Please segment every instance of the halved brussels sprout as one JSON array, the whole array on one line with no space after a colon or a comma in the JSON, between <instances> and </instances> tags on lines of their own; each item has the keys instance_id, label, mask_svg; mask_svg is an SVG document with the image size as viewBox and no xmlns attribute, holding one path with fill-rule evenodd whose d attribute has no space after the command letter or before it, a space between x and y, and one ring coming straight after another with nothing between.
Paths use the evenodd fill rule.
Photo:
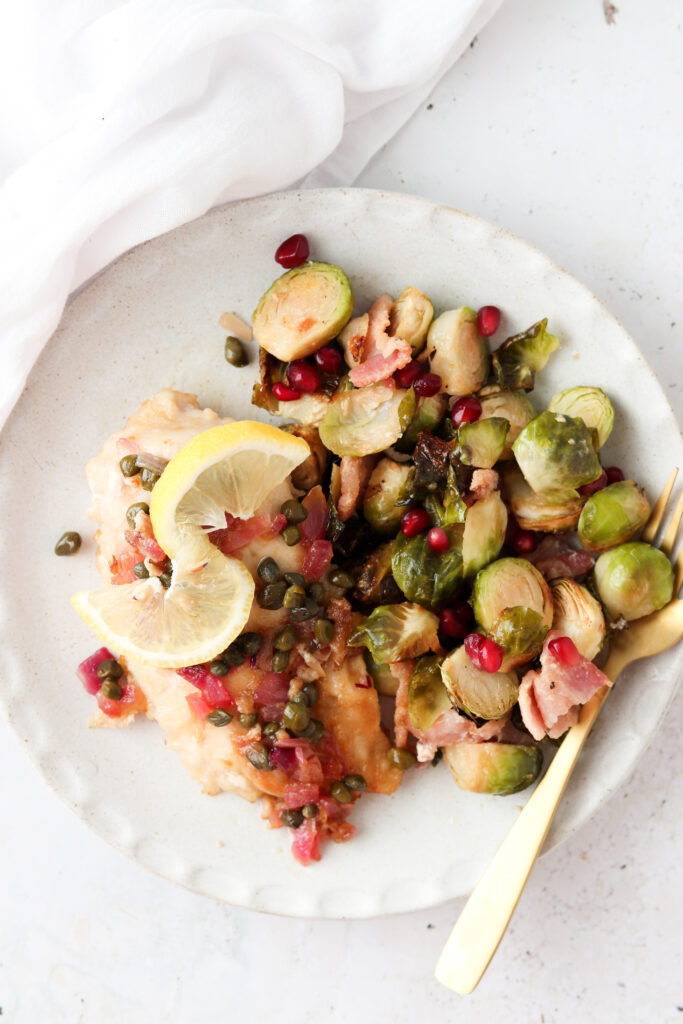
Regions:
<instances>
[{"instance_id":1,"label":"halved brussels sprout","mask_svg":"<svg viewBox=\"0 0 683 1024\"><path fill-rule=\"evenodd\" d=\"M444 759L456 783L461 789L473 792L497 795L508 795L519 792L533 783L540 773L543 761L542 751L538 746L487 742L483 743L461 742L443 748Z\"/></svg>"},{"instance_id":2,"label":"halved brussels sprout","mask_svg":"<svg viewBox=\"0 0 683 1024\"><path fill-rule=\"evenodd\" d=\"M455 706L470 715L488 720L499 719L513 707L518 700L519 686L515 672L486 672L478 669L473 665L463 645L452 652L442 663L441 672L443 682Z\"/></svg>"},{"instance_id":3,"label":"halved brussels sprout","mask_svg":"<svg viewBox=\"0 0 683 1024\"><path fill-rule=\"evenodd\" d=\"M337 335L351 317L353 306L353 295L349 280L341 267L321 262L308 262L285 273L275 281L262 297L252 317L253 334L260 346L276 357L287 362L308 356Z\"/></svg>"},{"instance_id":4,"label":"halved brussels sprout","mask_svg":"<svg viewBox=\"0 0 683 1024\"><path fill-rule=\"evenodd\" d=\"M408 692L408 715L412 729L423 732L430 728L443 712L451 708L451 701L441 675L441 657L437 655L428 655L418 660L410 678Z\"/></svg>"},{"instance_id":5,"label":"halved brussels sprout","mask_svg":"<svg viewBox=\"0 0 683 1024\"><path fill-rule=\"evenodd\" d=\"M378 607L358 625L348 640L349 646L363 646L367 648L376 662L385 664L416 657L429 651L441 650L437 633L439 620L436 616L419 605L411 603L403 603Z\"/></svg>"},{"instance_id":6,"label":"halved brussels sprout","mask_svg":"<svg viewBox=\"0 0 683 1024\"><path fill-rule=\"evenodd\" d=\"M586 587L571 579L557 579L550 582L554 605L553 612L552 629L571 639L581 655L591 661L596 657L602 646L605 638L606 626L601 606Z\"/></svg>"},{"instance_id":7,"label":"halved brussels sprout","mask_svg":"<svg viewBox=\"0 0 683 1024\"><path fill-rule=\"evenodd\" d=\"M390 315L390 332L391 336L400 338L410 343L414 357L421 352L424 347L428 331L434 315L434 310L431 301L417 288L411 286L404 289L392 305Z\"/></svg>"},{"instance_id":8,"label":"halved brussels sprout","mask_svg":"<svg viewBox=\"0 0 683 1024\"><path fill-rule=\"evenodd\" d=\"M610 485L592 495L586 502L578 522L578 533L582 546L591 552L601 552L631 539L648 521L651 510L650 505L643 490L634 481L624 480Z\"/></svg>"},{"instance_id":9,"label":"halved brussels sprout","mask_svg":"<svg viewBox=\"0 0 683 1024\"><path fill-rule=\"evenodd\" d=\"M397 441L395 446L398 451L405 452L412 451L418 440L419 433L423 430L435 431L446 412L448 397L444 392L433 396L417 398L416 409L413 418L401 438Z\"/></svg>"},{"instance_id":10,"label":"halved brussels sprout","mask_svg":"<svg viewBox=\"0 0 683 1024\"><path fill-rule=\"evenodd\" d=\"M594 567L594 582L599 597L612 622L620 617L630 621L646 616L668 604L673 595L673 569L667 557L658 549L646 543L630 541L600 555Z\"/></svg>"},{"instance_id":11,"label":"halved brussels sprout","mask_svg":"<svg viewBox=\"0 0 683 1024\"><path fill-rule=\"evenodd\" d=\"M429 607L439 605L453 595L462 582L462 540L464 527L460 525L445 526L451 546L444 554L434 552L427 541L427 531L410 539L400 532L394 542L392 560L392 568L394 579L405 596L410 600Z\"/></svg>"},{"instance_id":12,"label":"halved brussels sprout","mask_svg":"<svg viewBox=\"0 0 683 1024\"><path fill-rule=\"evenodd\" d=\"M395 697L398 689L399 681L392 672L388 664L381 664L375 661L367 649L363 651L364 659L368 673L378 693L384 696Z\"/></svg>"},{"instance_id":13,"label":"halved brussels sprout","mask_svg":"<svg viewBox=\"0 0 683 1024\"><path fill-rule=\"evenodd\" d=\"M428 333L426 351L430 360L431 370L441 377L443 386L448 394L459 397L475 392L484 384L488 376L490 363L488 345L478 332L475 311L466 306L443 313L432 323Z\"/></svg>"},{"instance_id":14,"label":"halved brussels sprout","mask_svg":"<svg viewBox=\"0 0 683 1024\"><path fill-rule=\"evenodd\" d=\"M360 363L369 324L369 313L352 318L346 325L341 332L338 339L344 353L346 364L351 368Z\"/></svg>"},{"instance_id":15,"label":"halved brussels sprout","mask_svg":"<svg viewBox=\"0 0 683 1024\"><path fill-rule=\"evenodd\" d=\"M338 392L331 401L327 411L319 425L320 438L328 449L339 456L362 456L382 451L395 443L413 417L415 409L415 395L412 388L407 391L392 389L382 382L362 388Z\"/></svg>"},{"instance_id":16,"label":"halved brussels sprout","mask_svg":"<svg viewBox=\"0 0 683 1024\"><path fill-rule=\"evenodd\" d=\"M313 427L295 424L284 424L281 429L295 436L303 438L309 446L310 455L289 475L293 486L299 490L307 492L320 483L326 468L328 457L328 451L322 443L317 430Z\"/></svg>"},{"instance_id":17,"label":"halved brussels sprout","mask_svg":"<svg viewBox=\"0 0 683 1024\"><path fill-rule=\"evenodd\" d=\"M504 476L504 487L509 506L521 529L559 533L573 530L577 525L585 499L578 495L564 502L558 502L550 500L532 490L527 483L516 464L505 467Z\"/></svg>"},{"instance_id":18,"label":"halved brussels sprout","mask_svg":"<svg viewBox=\"0 0 683 1024\"><path fill-rule=\"evenodd\" d=\"M592 434L581 419L546 411L535 418L520 433L513 445L513 451L517 462L527 482L533 490L550 500L562 503L577 497L577 488L594 481L602 474L602 468L592 442Z\"/></svg>"},{"instance_id":19,"label":"halved brussels sprout","mask_svg":"<svg viewBox=\"0 0 683 1024\"><path fill-rule=\"evenodd\" d=\"M531 390L534 385L535 374L545 366L550 355L560 347L557 337L547 332L547 318L538 322L525 331L515 336L508 338L492 356L492 365L495 378L500 388L514 390L522 389Z\"/></svg>"},{"instance_id":20,"label":"halved brussels sprout","mask_svg":"<svg viewBox=\"0 0 683 1024\"><path fill-rule=\"evenodd\" d=\"M553 604L550 588L541 573L524 558L503 558L491 563L477 574L473 587L472 605L476 621L484 633L504 647L504 659L500 670L504 672L529 660L541 650L544 638L552 624Z\"/></svg>"},{"instance_id":21,"label":"halved brussels sprout","mask_svg":"<svg viewBox=\"0 0 683 1024\"><path fill-rule=\"evenodd\" d=\"M383 535L392 536L396 533L405 507L396 504L411 473L411 466L406 463L398 463L387 457L381 459L375 467L368 481L363 501L363 515L375 532Z\"/></svg>"},{"instance_id":22,"label":"halved brussels sprout","mask_svg":"<svg viewBox=\"0 0 683 1024\"><path fill-rule=\"evenodd\" d=\"M277 402L274 414L280 416L286 417L306 426L318 427L330 408L331 400L328 396L321 394L307 394L296 400L287 402Z\"/></svg>"},{"instance_id":23,"label":"halved brussels sprout","mask_svg":"<svg viewBox=\"0 0 683 1024\"><path fill-rule=\"evenodd\" d=\"M537 413L529 398L524 394L520 392L501 390L496 386L490 386L482 389L477 395L482 408L480 419L486 419L494 417L502 417L509 421L509 428L505 441L505 446L499 458L503 460L513 459L512 445L523 428L536 417Z\"/></svg>"},{"instance_id":24,"label":"halved brussels sprout","mask_svg":"<svg viewBox=\"0 0 683 1024\"><path fill-rule=\"evenodd\" d=\"M389 541L373 550L355 570L356 580L353 591L353 596L355 600L363 604L384 605L402 602L403 596L392 575L392 559L393 541Z\"/></svg>"},{"instance_id":25,"label":"halved brussels sprout","mask_svg":"<svg viewBox=\"0 0 683 1024\"><path fill-rule=\"evenodd\" d=\"M461 425L458 430L459 456L463 464L477 468L488 469L492 468L499 459L504 448L509 427L509 420L499 417L490 417Z\"/></svg>"},{"instance_id":26,"label":"halved brussels sprout","mask_svg":"<svg viewBox=\"0 0 683 1024\"><path fill-rule=\"evenodd\" d=\"M582 419L588 428L595 431L597 436L596 448L601 448L605 443L610 435L614 425L615 411L609 398L604 391L597 387L587 386L578 386L562 391L553 396L548 406L548 411L562 413L571 417Z\"/></svg>"},{"instance_id":27,"label":"halved brussels sprout","mask_svg":"<svg viewBox=\"0 0 683 1024\"><path fill-rule=\"evenodd\" d=\"M463 573L466 578L474 575L487 564L496 559L504 543L507 525L507 509L497 491L471 505L466 514L462 548L463 566Z\"/></svg>"}]
</instances>

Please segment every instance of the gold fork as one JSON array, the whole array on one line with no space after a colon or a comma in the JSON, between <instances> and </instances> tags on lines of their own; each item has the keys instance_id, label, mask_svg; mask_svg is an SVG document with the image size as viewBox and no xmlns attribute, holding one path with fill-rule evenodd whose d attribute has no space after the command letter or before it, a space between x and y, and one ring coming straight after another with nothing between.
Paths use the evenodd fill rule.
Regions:
<instances>
[{"instance_id":1,"label":"gold fork","mask_svg":"<svg viewBox=\"0 0 683 1024\"><path fill-rule=\"evenodd\" d=\"M609 691L604 686L581 710L579 721L567 733L545 775L534 791L479 882L468 899L438 960L435 972L437 979L452 990L464 994L472 992L485 972L500 943L540 851L577 759ZM676 599L683 582L683 549L674 565L674 588L672 601L658 612L636 621L614 638L603 671L613 681L630 662L664 651L683 637L683 600ZM643 541L653 542L663 521L664 513L679 470L675 468L655 505L642 536ZM671 557L683 512L683 494L659 546L667 556Z\"/></svg>"}]
</instances>

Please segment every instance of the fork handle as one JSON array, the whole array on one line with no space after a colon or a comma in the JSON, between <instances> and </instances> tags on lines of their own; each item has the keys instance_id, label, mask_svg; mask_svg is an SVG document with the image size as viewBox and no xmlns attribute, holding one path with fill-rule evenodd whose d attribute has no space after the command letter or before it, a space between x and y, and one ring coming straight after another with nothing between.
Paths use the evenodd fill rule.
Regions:
<instances>
[{"instance_id":1,"label":"fork handle","mask_svg":"<svg viewBox=\"0 0 683 1024\"><path fill-rule=\"evenodd\" d=\"M582 708L578 723L570 729L556 753L545 775L530 797L516 821L466 903L439 958L435 971L436 977L442 984L461 994L472 992L485 972L506 930L546 836L578 756L609 690L604 687Z\"/></svg>"}]
</instances>

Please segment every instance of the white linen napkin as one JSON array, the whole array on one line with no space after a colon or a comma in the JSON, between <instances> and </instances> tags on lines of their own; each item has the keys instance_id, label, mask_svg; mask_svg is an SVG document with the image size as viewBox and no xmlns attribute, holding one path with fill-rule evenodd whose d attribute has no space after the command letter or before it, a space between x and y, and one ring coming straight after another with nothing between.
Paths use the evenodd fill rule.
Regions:
<instances>
[{"instance_id":1,"label":"white linen napkin","mask_svg":"<svg viewBox=\"0 0 683 1024\"><path fill-rule=\"evenodd\" d=\"M0 194L0 426L18 398L34 360L57 325L69 293L128 248L199 216L214 205L286 187L304 178L304 185L350 185L370 158L410 116L499 5L499 0L166 0L31 0L5 5L0 24L0 174L4 180Z\"/></svg>"}]
</instances>

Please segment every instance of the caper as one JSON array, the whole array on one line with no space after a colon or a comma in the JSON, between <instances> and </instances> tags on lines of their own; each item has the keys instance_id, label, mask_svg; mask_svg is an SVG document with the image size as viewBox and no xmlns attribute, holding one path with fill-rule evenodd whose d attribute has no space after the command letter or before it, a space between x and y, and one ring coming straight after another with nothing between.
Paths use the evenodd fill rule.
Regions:
<instances>
[{"instance_id":1,"label":"caper","mask_svg":"<svg viewBox=\"0 0 683 1024\"><path fill-rule=\"evenodd\" d=\"M328 619L319 618L315 623L314 628L314 635L319 644L323 646L328 645L332 640L334 636L334 623Z\"/></svg>"},{"instance_id":2,"label":"caper","mask_svg":"<svg viewBox=\"0 0 683 1024\"><path fill-rule=\"evenodd\" d=\"M354 585L354 581L348 572L338 569L329 575L330 583L342 589L348 589Z\"/></svg>"},{"instance_id":3,"label":"caper","mask_svg":"<svg viewBox=\"0 0 683 1024\"><path fill-rule=\"evenodd\" d=\"M323 724L321 721L312 718L306 728L302 733L303 737L310 740L312 744L317 744L323 737L325 729Z\"/></svg>"},{"instance_id":4,"label":"caper","mask_svg":"<svg viewBox=\"0 0 683 1024\"><path fill-rule=\"evenodd\" d=\"M123 673L123 670L120 664L114 659L104 659L98 664L96 672L98 678L103 679L108 678L117 679L121 677Z\"/></svg>"},{"instance_id":5,"label":"caper","mask_svg":"<svg viewBox=\"0 0 683 1024\"><path fill-rule=\"evenodd\" d=\"M257 569L257 575L264 583L273 583L280 579L281 574L279 566L272 557L266 557L259 562Z\"/></svg>"},{"instance_id":6,"label":"caper","mask_svg":"<svg viewBox=\"0 0 683 1024\"><path fill-rule=\"evenodd\" d=\"M140 474L140 483L143 489L151 492L161 476L161 473L143 467Z\"/></svg>"},{"instance_id":7,"label":"caper","mask_svg":"<svg viewBox=\"0 0 683 1024\"><path fill-rule=\"evenodd\" d=\"M262 638L260 634L253 632L247 632L238 637L235 642L248 658L258 653L262 645Z\"/></svg>"},{"instance_id":8,"label":"caper","mask_svg":"<svg viewBox=\"0 0 683 1024\"><path fill-rule=\"evenodd\" d=\"M410 769L417 763L417 757L410 751L403 748L392 747L388 752L387 756L391 764L403 771Z\"/></svg>"},{"instance_id":9,"label":"caper","mask_svg":"<svg viewBox=\"0 0 683 1024\"><path fill-rule=\"evenodd\" d=\"M351 791L344 782L336 781L330 787L330 795L336 800L341 803L348 803L351 799Z\"/></svg>"},{"instance_id":10,"label":"caper","mask_svg":"<svg viewBox=\"0 0 683 1024\"><path fill-rule=\"evenodd\" d=\"M364 777L359 774L350 774L345 777L343 781L347 788L354 791L361 791L367 789L367 783Z\"/></svg>"},{"instance_id":11,"label":"caper","mask_svg":"<svg viewBox=\"0 0 683 1024\"><path fill-rule=\"evenodd\" d=\"M158 576L159 581L166 590L171 586L172 580L172 571L166 570Z\"/></svg>"},{"instance_id":12,"label":"caper","mask_svg":"<svg viewBox=\"0 0 683 1024\"><path fill-rule=\"evenodd\" d=\"M139 466L137 464L137 457L133 454L128 454L121 459L119 463L121 472L124 477L131 477L137 475L141 471Z\"/></svg>"},{"instance_id":13,"label":"caper","mask_svg":"<svg viewBox=\"0 0 683 1024\"><path fill-rule=\"evenodd\" d=\"M296 809L284 809L281 813L280 817L284 825L294 829L299 828L304 819L302 812Z\"/></svg>"},{"instance_id":14,"label":"caper","mask_svg":"<svg viewBox=\"0 0 683 1024\"><path fill-rule=\"evenodd\" d=\"M289 524L297 524L304 521L308 515L308 511L298 500L291 499L284 502L279 510L286 517Z\"/></svg>"},{"instance_id":15,"label":"caper","mask_svg":"<svg viewBox=\"0 0 683 1024\"><path fill-rule=\"evenodd\" d=\"M54 550L55 554L62 556L74 554L79 550L82 540L80 534L74 531L68 531L61 536L55 545Z\"/></svg>"},{"instance_id":16,"label":"caper","mask_svg":"<svg viewBox=\"0 0 683 1024\"><path fill-rule=\"evenodd\" d=\"M142 561L133 566L133 571L135 575L138 579L145 579L149 578L150 574L148 569L143 561Z\"/></svg>"},{"instance_id":17,"label":"caper","mask_svg":"<svg viewBox=\"0 0 683 1024\"><path fill-rule=\"evenodd\" d=\"M295 572L284 572L283 578L290 586L305 587L305 578L301 573Z\"/></svg>"},{"instance_id":18,"label":"caper","mask_svg":"<svg viewBox=\"0 0 683 1024\"><path fill-rule=\"evenodd\" d=\"M311 682L304 685L301 692L305 695L308 706L311 707L316 704L319 698L319 690L316 683Z\"/></svg>"},{"instance_id":19,"label":"caper","mask_svg":"<svg viewBox=\"0 0 683 1024\"><path fill-rule=\"evenodd\" d=\"M233 719L233 715L225 710L217 708L206 716L206 721L217 727L225 726L231 723Z\"/></svg>"},{"instance_id":20,"label":"caper","mask_svg":"<svg viewBox=\"0 0 683 1024\"><path fill-rule=\"evenodd\" d=\"M308 701L303 689L290 698L293 703L301 704L308 707Z\"/></svg>"},{"instance_id":21,"label":"caper","mask_svg":"<svg viewBox=\"0 0 683 1024\"><path fill-rule=\"evenodd\" d=\"M301 622L315 617L321 610L319 605L309 597L303 606L291 609L289 614L290 618L293 622Z\"/></svg>"},{"instance_id":22,"label":"caper","mask_svg":"<svg viewBox=\"0 0 683 1024\"><path fill-rule=\"evenodd\" d=\"M299 528L294 525L290 525L283 530L281 536L282 538L288 546L295 546L300 542L301 536Z\"/></svg>"},{"instance_id":23,"label":"caper","mask_svg":"<svg viewBox=\"0 0 683 1024\"><path fill-rule=\"evenodd\" d=\"M273 737L279 730L281 726L279 722L273 722L269 722L263 727L262 732L263 736L269 738Z\"/></svg>"},{"instance_id":24,"label":"caper","mask_svg":"<svg viewBox=\"0 0 683 1024\"><path fill-rule=\"evenodd\" d=\"M105 678L103 681L99 692L106 698L117 701L121 699L122 695L122 690L121 686L116 679L110 678Z\"/></svg>"},{"instance_id":25,"label":"caper","mask_svg":"<svg viewBox=\"0 0 683 1024\"><path fill-rule=\"evenodd\" d=\"M276 651L291 651L297 642L298 636L296 629L290 625L280 630L273 638L273 646Z\"/></svg>"},{"instance_id":26,"label":"caper","mask_svg":"<svg viewBox=\"0 0 683 1024\"><path fill-rule=\"evenodd\" d=\"M252 766L263 771L272 770L272 766L269 761L268 751L264 744L260 742L255 742L246 752L246 756Z\"/></svg>"},{"instance_id":27,"label":"caper","mask_svg":"<svg viewBox=\"0 0 683 1024\"><path fill-rule=\"evenodd\" d=\"M135 523L137 515L141 512L149 515L149 504L142 502L138 502L130 505L126 512L126 518L131 528L135 530Z\"/></svg>"},{"instance_id":28,"label":"caper","mask_svg":"<svg viewBox=\"0 0 683 1024\"><path fill-rule=\"evenodd\" d=\"M282 715L282 721L284 726L288 729L296 733L303 732L309 724L310 720L310 714L306 706L289 700L285 705Z\"/></svg>"},{"instance_id":29,"label":"caper","mask_svg":"<svg viewBox=\"0 0 683 1024\"><path fill-rule=\"evenodd\" d=\"M209 672L216 677L223 677L229 674L230 668L221 658L212 660L209 666Z\"/></svg>"},{"instance_id":30,"label":"caper","mask_svg":"<svg viewBox=\"0 0 683 1024\"><path fill-rule=\"evenodd\" d=\"M312 819L316 817L318 812L318 805L314 803L308 803L301 808L301 812L304 818L308 819Z\"/></svg>"},{"instance_id":31,"label":"caper","mask_svg":"<svg viewBox=\"0 0 683 1024\"><path fill-rule=\"evenodd\" d=\"M276 673L283 673L287 669L289 661L290 655L288 651L275 650L273 654L272 659L272 670Z\"/></svg>"},{"instance_id":32,"label":"caper","mask_svg":"<svg viewBox=\"0 0 683 1024\"><path fill-rule=\"evenodd\" d=\"M310 585L308 589L309 597L321 605L324 603L324 598L325 594L323 585L319 582L315 582Z\"/></svg>"},{"instance_id":33,"label":"caper","mask_svg":"<svg viewBox=\"0 0 683 1024\"><path fill-rule=\"evenodd\" d=\"M241 713L238 718L239 724L246 729L251 729L258 723L258 713Z\"/></svg>"},{"instance_id":34,"label":"caper","mask_svg":"<svg viewBox=\"0 0 683 1024\"><path fill-rule=\"evenodd\" d=\"M282 582L268 584L260 593L257 597L258 604L265 609L275 610L281 608L286 590L286 584Z\"/></svg>"},{"instance_id":35,"label":"caper","mask_svg":"<svg viewBox=\"0 0 683 1024\"><path fill-rule=\"evenodd\" d=\"M248 365L248 357L241 341L233 336L228 336L225 342L224 353L226 361L238 368Z\"/></svg>"},{"instance_id":36,"label":"caper","mask_svg":"<svg viewBox=\"0 0 683 1024\"><path fill-rule=\"evenodd\" d=\"M237 644L238 643L233 643L222 653L221 658L226 664L226 665L234 667L241 665L245 660L245 655Z\"/></svg>"},{"instance_id":37,"label":"caper","mask_svg":"<svg viewBox=\"0 0 683 1024\"><path fill-rule=\"evenodd\" d=\"M288 587L283 600L283 606L288 609L292 609L301 607L305 604L306 596L304 587L297 584Z\"/></svg>"}]
</instances>

